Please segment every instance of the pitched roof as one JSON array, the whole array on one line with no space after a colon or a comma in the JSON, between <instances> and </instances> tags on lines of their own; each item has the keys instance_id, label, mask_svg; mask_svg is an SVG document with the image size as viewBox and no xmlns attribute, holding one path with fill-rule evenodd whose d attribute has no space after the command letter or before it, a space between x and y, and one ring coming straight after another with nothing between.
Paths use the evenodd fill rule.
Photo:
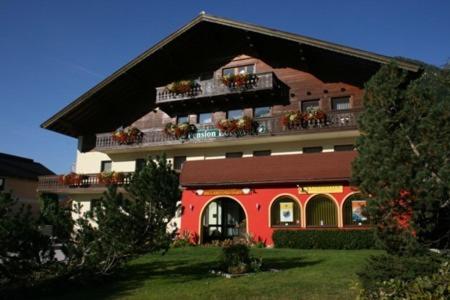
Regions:
<instances>
[{"instance_id":1,"label":"pitched roof","mask_svg":"<svg viewBox=\"0 0 450 300\"><path fill-rule=\"evenodd\" d=\"M98 125L98 130L112 130L119 125L116 117L111 117L118 114L123 118L122 122L133 122L155 106L151 99L154 95L154 89L157 85L168 84L160 81L165 79L164 68L160 66L176 65L175 59L180 54L174 54L173 45L175 41L180 40L189 45L180 48L185 52L191 48L194 53L199 52L196 47L208 48L208 54L213 53L211 48L193 41L188 33L195 32L200 32L199 40L206 44L213 38L222 38L223 32L217 34L213 33L206 38L202 29L206 26L218 26L231 32L231 36L236 36L236 31L255 34L269 38L290 42L297 45L305 45L319 50L318 55L324 55L325 52L338 54L368 62L371 66L365 66L373 75L374 65L384 64L394 59L389 57L304 36L205 14L201 12L199 16L140 55L92 88L44 122L41 127L75 137L82 135L95 133L90 131L95 120L99 120ZM412 72L417 72L421 67L417 64L401 61L397 61L400 67ZM184 66L177 68L178 72L190 69ZM189 53L188 58L192 60L193 54ZM151 69L144 74L144 68ZM173 70L166 71L173 76ZM132 103L135 105L123 105L123 103ZM155 78L151 78L152 74L156 74Z\"/></svg>"},{"instance_id":2,"label":"pitched roof","mask_svg":"<svg viewBox=\"0 0 450 300\"><path fill-rule=\"evenodd\" d=\"M32 159L16 156L4 153L0 153L0 176L19 178L37 180L38 176L45 175L53 175L54 173L50 170L41 164L33 161Z\"/></svg>"},{"instance_id":3,"label":"pitched roof","mask_svg":"<svg viewBox=\"0 0 450 300\"><path fill-rule=\"evenodd\" d=\"M188 187L227 186L259 185L304 183L313 182L330 182L349 181L351 176L351 163L357 154L354 150L344 152L316 153L307 154L251 157L247 158L221 159L194 161L188 161L183 164L180 177L181 186Z\"/></svg>"}]
</instances>

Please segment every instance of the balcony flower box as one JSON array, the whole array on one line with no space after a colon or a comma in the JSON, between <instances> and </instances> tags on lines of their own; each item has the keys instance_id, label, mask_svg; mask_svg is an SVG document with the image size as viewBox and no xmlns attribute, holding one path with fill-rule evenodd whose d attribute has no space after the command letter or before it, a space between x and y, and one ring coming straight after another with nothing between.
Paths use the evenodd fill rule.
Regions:
<instances>
[{"instance_id":1,"label":"balcony flower box","mask_svg":"<svg viewBox=\"0 0 450 300\"><path fill-rule=\"evenodd\" d=\"M87 177L87 176L74 173L75 172L71 172L71 173L64 175L59 176L58 180L61 185L66 185L72 187L84 186L86 183L84 182Z\"/></svg>"},{"instance_id":2,"label":"balcony flower box","mask_svg":"<svg viewBox=\"0 0 450 300\"><path fill-rule=\"evenodd\" d=\"M165 126L164 130L165 134L171 137L173 137L177 139L188 139L190 135L196 132L197 130L196 126L192 124L186 123L177 124L173 123L167 123Z\"/></svg>"},{"instance_id":3,"label":"balcony flower box","mask_svg":"<svg viewBox=\"0 0 450 300\"><path fill-rule=\"evenodd\" d=\"M281 120L282 125L287 128L289 129L302 127L304 119L304 116L302 112L298 111L291 111L282 115Z\"/></svg>"},{"instance_id":4,"label":"balcony flower box","mask_svg":"<svg viewBox=\"0 0 450 300\"><path fill-rule=\"evenodd\" d=\"M112 171L113 172L102 172L97 175L97 177L99 184L110 185L120 185L124 184L126 176L124 173L120 172L116 172Z\"/></svg>"},{"instance_id":5,"label":"balcony flower box","mask_svg":"<svg viewBox=\"0 0 450 300\"><path fill-rule=\"evenodd\" d=\"M244 74L231 75L227 75L222 77L222 83L226 86L230 88L250 88L256 85L256 84L258 80L258 76L255 74L248 74L244 73Z\"/></svg>"},{"instance_id":6,"label":"balcony flower box","mask_svg":"<svg viewBox=\"0 0 450 300\"><path fill-rule=\"evenodd\" d=\"M176 81L171 83L166 86L166 88L169 92L174 94L179 95L190 93L198 89L199 89L200 85L196 82L193 80L179 80L181 81Z\"/></svg>"},{"instance_id":7,"label":"balcony flower box","mask_svg":"<svg viewBox=\"0 0 450 300\"><path fill-rule=\"evenodd\" d=\"M119 129L115 131L112 135L113 142L114 141L115 141L120 145L128 145L132 144L139 143L142 141L143 134L138 128L134 127L128 127L124 129Z\"/></svg>"},{"instance_id":8,"label":"balcony flower box","mask_svg":"<svg viewBox=\"0 0 450 300\"><path fill-rule=\"evenodd\" d=\"M250 117L246 116L239 119L223 119L217 122L216 126L224 135L229 136L235 136L237 137L247 135L256 134L259 124Z\"/></svg>"}]
</instances>

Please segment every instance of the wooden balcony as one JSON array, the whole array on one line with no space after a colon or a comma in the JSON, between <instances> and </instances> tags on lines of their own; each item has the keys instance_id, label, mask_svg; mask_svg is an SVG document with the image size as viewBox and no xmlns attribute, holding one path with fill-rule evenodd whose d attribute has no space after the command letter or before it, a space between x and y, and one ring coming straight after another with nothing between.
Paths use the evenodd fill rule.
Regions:
<instances>
[{"instance_id":1,"label":"wooden balcony","mask_svg":"<svg viewBox=\"0 0 450 300\"><path fill-rule=\"evenodd\" d=\"M335 131L354 130L358 129L356 120L360 110L346 110L344 111L336 111L328 113L325 121L313 121L302 125L304 126L289 127L282 124L280 115L271 117L259 118L255 120L258 122L257 132L253 134L242 135L238 137L225 135L220 132L214 124L202 125L197 125L197 132L184 139L179 139L165 134L163 128L142 130L143 134L142 138L134 144L120 144L112 138L112 133L107 133L97 134L95 150L105 152L123 152L150 148L157 149L162 149L176 145L191 146L197 145L198 148L204 143L233 141L249 139L256 139L266 137L294 135Z\"/></svg>"},{"instance_id":2,"label":"wooden balcony","mask_svg":"<svg viewBox=\"0 0 450 300\"><path fill-rule=\"evenodd\" d=\"M169 91L166 86L156 88L156 104L162 104L175 101L203 98L210 98L218 96L230 96L236 94L264 91L272 91L278 89L284 85L276 76L273 72L268 72L266 73L257 73L255 77L250 77L244 84L238 85L234 83L227 85L223 83L221 78L215 78L207 80L197 81L198 85L185 93L176 93Z\"/></svg>"},{"instance_id":3,"label":"wooden balcony","mask_svg":"<svg viewBox=\"0 0 450 300\"><path fill-rule=\"evenodd\" d=\"M101 193L106 190L107 184L100 182L97 174L77 174L78 178L69 183L65 183L63 179L63 175L57 175L39 176L38 181L38 186L37 191L40 192L58 193L67 194L92 194ZM131 174L125 174L123 179L114 183L120 188L129 183Z\"/></svg>"}]
</instances>

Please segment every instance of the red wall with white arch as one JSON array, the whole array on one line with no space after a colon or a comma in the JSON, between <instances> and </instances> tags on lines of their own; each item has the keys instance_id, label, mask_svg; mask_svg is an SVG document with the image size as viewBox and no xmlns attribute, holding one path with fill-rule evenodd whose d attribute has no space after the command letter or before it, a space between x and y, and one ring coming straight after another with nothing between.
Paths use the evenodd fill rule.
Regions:
<instances>
[{"instance_id":1,"label":"red wall with white arch","mask_svg":"<svg viewBox=\"0 0 450 300\"><path fill-rule=\"evenodd\" d=\"M281 227L272 228L270 225L270 206L272 202L281 196L289 196L300 203L301 217L301 226L288 228L300 230L306 228L305 212L305 207L310 199L319 194L299 194L297 187L292 187L264 187L252 188L251 194L245 195L222 195L212 196L196 195L196 189L187 189L183 191L182 200L183 212L181 218L181 232L187 232L201 236L201 219L204 208L213 200L219 198L230 198L235 200L240 203L246 215L247 223L247 230L256 241L263 241L268 245L273 245L272 236L273 231ZM321 194L333 199L338 209L338 227L343 227L343 221L342 210L343 202L351 195L357 193L356 189L344 184L342 193Z\"/></svg>"}]
</instances>

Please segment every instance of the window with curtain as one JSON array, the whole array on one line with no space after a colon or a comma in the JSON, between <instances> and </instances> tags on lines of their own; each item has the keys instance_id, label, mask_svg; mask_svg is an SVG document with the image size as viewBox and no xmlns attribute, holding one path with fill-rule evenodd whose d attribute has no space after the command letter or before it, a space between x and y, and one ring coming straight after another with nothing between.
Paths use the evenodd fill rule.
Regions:
<instances>
[{"instance_id":1,"label":"window with curtain","mask_svg":"<svg viewBox=\"0 0 450 300\"><path fill-rule=\"evenodd\" d=\"M112 161L108 160L109 161L101 161L101 172L111 172L112 170Z\"/></svg>"},{"instance_id":2,"label":"window with curtain","mask_svg":"<svg viewBox=\"0 0 450 300\"><path fill-rule=\"evenodd\" d=\"M270 207L271 213L271 226L291 226L300 227L300 207L297 201L289 197L282 196L273 202L271 208Z\"/></svg>"},{"instance_id":3,"label":"window with curtain","mask_svg":"<svg viewBox=\"0 0 450 300\"><path fill-rule=\"evenodd\" d=\"M177 116L177 124L188 123L189 121L188 115L181 115Z\"/></svg>"},{"instance_id":4,"label":"window with curtain","mask_svg":"<svg viewBox=\"0 0 450 300\"><path fill-rule=\"evenodd\" d=\"M212 113L208 112L206 113L199 113L197 116L197 123L200 124L208 124L212 123Z\"/></svg>"},{"instance_id":5,"label":"window with curtain","mask_svg":"<svg viewBox=\"0 0 450 300\"><path fill-rule=\"evenodd\" d=\"M333 200L325 196L317 195L308 201L306 208L306 222L307 226L316 227L337 227L338 224L337 219L337 209L336 205Z\"/></svg>"},{"instance_id":6,"label":"window with curtain","mask_svg":"<svg viewBox=\"0 0 450 300\"><path fill-rule=\"evenodd\" d=\"M302 101L301 104L301 110L302 112L306 112L311 109L318 109L320 108L319 103L319 99L315 99L317 100L312 100Z\"/></svg>"},{"instance_id":7,"label":"window with curtain","mask_svg":"<svg viewBox=\"0 0 450 300\"><path fill-rule=\"evenodd\" d=\"M230 119L239 119L243 117L244 116L244 112L243 109L238 109L234 110L231 110L227 111L227 118Z\"/></svg>"},{"instance_id":8,"label":"window with curtain","mask_svg":"<svg viewBox=\"0 0 450 300\"><path fill-rule=\"evenodd\" d=\"M253 114L255 118L268 117L271 115L271 111L270 107L266 106L267 107L258 107L254 108L254 114Z\"/></svg>"},{"instance_id":9,"label":"window with curtain","mask_svg":"<svg viewBox=\"0 0 450 300\"><path fill-rule=\"evenodd\" d=\"M332 110L346 110L350 109L350 97L346 96L347 97L340 97L332 98L331 101Z\"/></svg>"}]
</instances>

